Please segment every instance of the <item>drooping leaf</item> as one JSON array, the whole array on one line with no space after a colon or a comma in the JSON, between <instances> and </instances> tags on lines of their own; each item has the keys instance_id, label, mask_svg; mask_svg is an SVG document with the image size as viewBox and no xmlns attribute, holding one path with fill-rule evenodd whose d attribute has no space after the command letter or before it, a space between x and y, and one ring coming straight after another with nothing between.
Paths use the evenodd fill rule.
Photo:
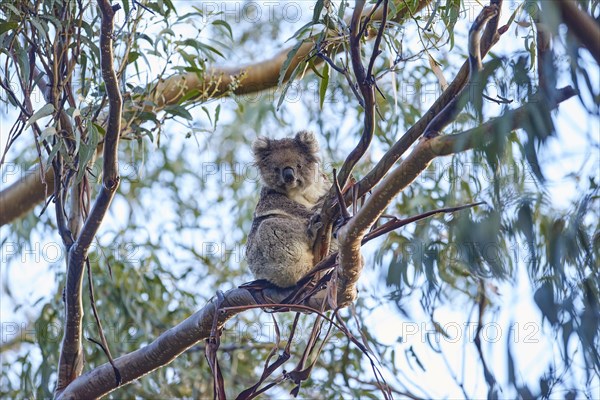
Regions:
<instances>
[{"instance_id":1,"label":"drooping leaf","mask_svg":"<svg viewBox=\"0 0 600 400\"><path fill-rule=\"evenodd\" d=\"M40 119L49 116L53 114L55 110L53 104L49 103L47 103L30 117L25 125L24 129L28 128L34 123Z\"/></svg>"},{"instance_id":2,"label":"drooping leaf","mask_svg":"<svg viewBox=\"0 0 600 400\"><path fill-rule=\"evenodd\" d=\"M323 108L323 106L326 94L329 81L329 64L325 63L322 72L322 77L320 81L319 90L319 104L321 111Z\"/></svg>"}]
</instances>

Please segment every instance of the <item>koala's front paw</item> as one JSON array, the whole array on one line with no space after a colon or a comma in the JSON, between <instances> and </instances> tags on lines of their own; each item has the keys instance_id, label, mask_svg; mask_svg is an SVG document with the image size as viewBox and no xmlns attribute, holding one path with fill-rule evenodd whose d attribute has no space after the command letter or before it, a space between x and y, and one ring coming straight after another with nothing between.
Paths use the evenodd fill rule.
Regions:
<instances>
[{"instance_id":1,"label":"koala's front paw","mask_svg":"<svg viewBox=\"0 0 600 400\"><path fill-rule=\"evenodd\" d=\"M321 220L321 215L318 213L314 213L309 220L307 232L309 237L313 240L315 238L318 231L323 225L323 224Z\"/></svg>"}]
</instances>

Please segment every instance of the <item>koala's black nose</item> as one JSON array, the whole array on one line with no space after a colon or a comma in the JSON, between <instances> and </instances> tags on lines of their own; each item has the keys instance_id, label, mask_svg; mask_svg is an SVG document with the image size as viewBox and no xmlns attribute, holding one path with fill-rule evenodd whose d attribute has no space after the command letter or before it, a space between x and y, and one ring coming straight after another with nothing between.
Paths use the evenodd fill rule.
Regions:
<instances>
[{"instance_id":1,"label":"koala's black nose","mask_svg":"<svg viewBox=\"0 0 600 400\"><path fill-rule=\"evenodd\" d=\"M286 183L290 183L294 181L295 180L295 176L293 168L289 167L287 167L283 169L282 174L283 178Z\"/></svg>"}]
</instances>

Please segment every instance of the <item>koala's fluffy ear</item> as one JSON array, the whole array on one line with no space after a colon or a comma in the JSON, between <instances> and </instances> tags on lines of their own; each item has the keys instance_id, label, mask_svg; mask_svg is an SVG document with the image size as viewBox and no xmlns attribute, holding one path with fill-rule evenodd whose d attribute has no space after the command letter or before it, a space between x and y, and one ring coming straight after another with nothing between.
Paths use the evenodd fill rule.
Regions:
<instances>
[{"instance_id":1,"label":"koala's fluffy ear","mask_svg":"<svg viewBox=\"0 0 600 400\"><path fill-rule=\"evenodd\" d=\"M255 158L259 159L264 157L262 156L264 156L266 152L268 152L271 146L270 139L260 136L256 138L252 144L252 148Z\"/></svg>"},{"instance_id":2,"label":"koala's fluffy ear","mask_svg":"<svg viewBox=\"0 0 600 400\"><path fill-rule=\"evenodd\" d=\"M318 142L313 132L307 131L299 131L295 137L295 141L296 141L307 149L309 153L314 154L318 153L319 147Z\"/></svg>"}]
</instances>

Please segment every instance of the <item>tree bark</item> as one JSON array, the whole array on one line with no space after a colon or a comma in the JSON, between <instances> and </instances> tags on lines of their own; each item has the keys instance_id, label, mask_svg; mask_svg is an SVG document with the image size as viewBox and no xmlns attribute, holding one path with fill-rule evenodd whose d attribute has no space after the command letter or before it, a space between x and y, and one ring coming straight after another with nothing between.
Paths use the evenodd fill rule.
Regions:
<instances>
[{"instance_id":1,"label":"tree bark","mask_svg":"<svg viewBox=\"0 0 600 400\"><path fill-rule=\"evenodd\" d=\"M599 65L600 65L600 27L589 14L579 8L576 1L568 0L559 0L556 3L562 14L563 20L574 35L589 51Z\"/></svg>"}]
</instances>

